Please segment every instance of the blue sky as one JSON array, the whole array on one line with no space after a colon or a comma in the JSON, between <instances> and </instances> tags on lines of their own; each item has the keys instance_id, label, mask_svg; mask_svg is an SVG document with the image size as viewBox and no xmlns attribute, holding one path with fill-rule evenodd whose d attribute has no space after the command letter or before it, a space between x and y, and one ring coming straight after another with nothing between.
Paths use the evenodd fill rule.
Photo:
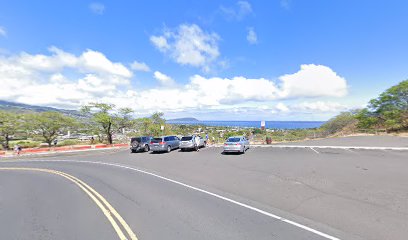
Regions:
<instances>
[{"instance_id":1,"label":"blue sky","mask_svg":"<svg viewBox=\"0 0 408 240\"><path fill-rule=\"evenodd\" d=\"M121 107L132 107L138 115L147 115L156 110L164 111L168 118L190 116L208 120L325 120L345 110L362 107L370 100L387 88L407 78L408 28L408 3L404 1L377 1L278 0L274 1L43 1L39 2L27 1L0 1L0 81L3 86L0 92L0 99L26 103L75 109L89 101L111 102Z\"/></svg>"}]
</instances>

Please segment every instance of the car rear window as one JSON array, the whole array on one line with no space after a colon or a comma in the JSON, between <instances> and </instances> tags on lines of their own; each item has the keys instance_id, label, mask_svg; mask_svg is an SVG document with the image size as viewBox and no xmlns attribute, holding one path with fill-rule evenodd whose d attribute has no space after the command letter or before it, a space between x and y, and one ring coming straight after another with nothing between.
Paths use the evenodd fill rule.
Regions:
<instances>
[{"instance_id":1,"label":"car rear window","mask_svg":"<svg viewBox=\"0 0 408 240\"><path fill-rule=\"evenodd\" d=\"M227 142L239 142L240 140L240 138L228 138Z\"/></svg>"},{"instance_id":2,"label":"car rear window","mask_svg":"<svg viewBox=\"0 0 408 240\"><path fill-rule=\"evenodd\" d=\"M151 140L153 143L157 143L162 142L162 138L154 138Z\"/></svg>"},{"instance_id":3,"label":"car rear window","mask_svg":"<svg viewBox=\"0 0 408 240\"><path fill-rule=\"evenodd\" d=\"M141 142L141 138L139 137L134 137L136 138L133 138L132 137L131 142L138 141L136 142Z\"/></svg>"},{"instance_id":4,"label":"car rear window","mask_svg":"<svg viewBox=\"0 0 408 240\"><path fill-rule=\"evenodd\" d=\"M192 139L191 135L190 137L183 137L182 136L181 141L191 141Z\"/></svg>"}]
</instances>

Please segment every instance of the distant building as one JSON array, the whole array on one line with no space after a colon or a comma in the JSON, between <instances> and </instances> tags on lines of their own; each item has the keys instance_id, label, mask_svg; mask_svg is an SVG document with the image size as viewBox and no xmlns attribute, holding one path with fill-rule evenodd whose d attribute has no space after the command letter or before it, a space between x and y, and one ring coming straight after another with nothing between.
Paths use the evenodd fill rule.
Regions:
<instances>
[{"instance_id":1,"label":"distant building","mask_svg":"<svg viewBox=\"0 0 408 240\"><path fill-rule=\"evenodd\" d=\"M261 129L264 130L265 130L265 122L263 119L261 122Z\"/></svg>"}]
</instances>

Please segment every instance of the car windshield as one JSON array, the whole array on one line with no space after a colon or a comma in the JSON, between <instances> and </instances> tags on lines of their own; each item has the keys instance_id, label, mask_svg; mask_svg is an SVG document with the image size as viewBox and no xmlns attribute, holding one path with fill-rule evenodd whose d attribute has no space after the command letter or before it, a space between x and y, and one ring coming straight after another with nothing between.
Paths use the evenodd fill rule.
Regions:
<instances>
[{"instance_id":1,"label":"car windshield","mask_svg":"<svg viewBox=\"0 0 408 240\"><path fill-rule=\"evenodd\" d=\"M240 138L236 138L232 137L233 138L228 138L227 142L239 142L240 140Z\"/></svg>"},{"instance_id":2,"label":"car windshield","mask_svg":"<svg viewBox=\"0 0 408 240\"><path fill-rule=\"evenodd\" d=\"M192 140L192 136L188 136L190 137L183 137L182 136L181 141L191 141Z\"/></svg>"},{"instance_id":3,"label":"car windshield","mask_svg":"<svg viewBox=\"0 0 408 240\"><path fill-rule=\"evenodd\" d=\"M162 138L154 138L150 141L154 143L162 142Z\"/></svg>"}]
</instances>

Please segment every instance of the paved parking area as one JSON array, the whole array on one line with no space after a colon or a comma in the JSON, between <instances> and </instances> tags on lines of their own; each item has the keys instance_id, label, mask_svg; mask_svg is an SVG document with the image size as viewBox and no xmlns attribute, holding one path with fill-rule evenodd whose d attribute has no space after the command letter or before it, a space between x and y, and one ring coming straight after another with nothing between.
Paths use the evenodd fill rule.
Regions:
<instances>
[{"instance_id":1,"label":"paved parking area","mask_svg":"<svg viewBox=\"0 0 408 240\"><path fill-rule=\"evenodd\" d=\"M385 136L378 135L380 136L358 136L340 137L336 137L323 139L303 141L290 143L282 143L288 145L303 145L326 146L349 146L372 147L408 147L408 137L389 136Z\"/></svg>"}]
</instances>

